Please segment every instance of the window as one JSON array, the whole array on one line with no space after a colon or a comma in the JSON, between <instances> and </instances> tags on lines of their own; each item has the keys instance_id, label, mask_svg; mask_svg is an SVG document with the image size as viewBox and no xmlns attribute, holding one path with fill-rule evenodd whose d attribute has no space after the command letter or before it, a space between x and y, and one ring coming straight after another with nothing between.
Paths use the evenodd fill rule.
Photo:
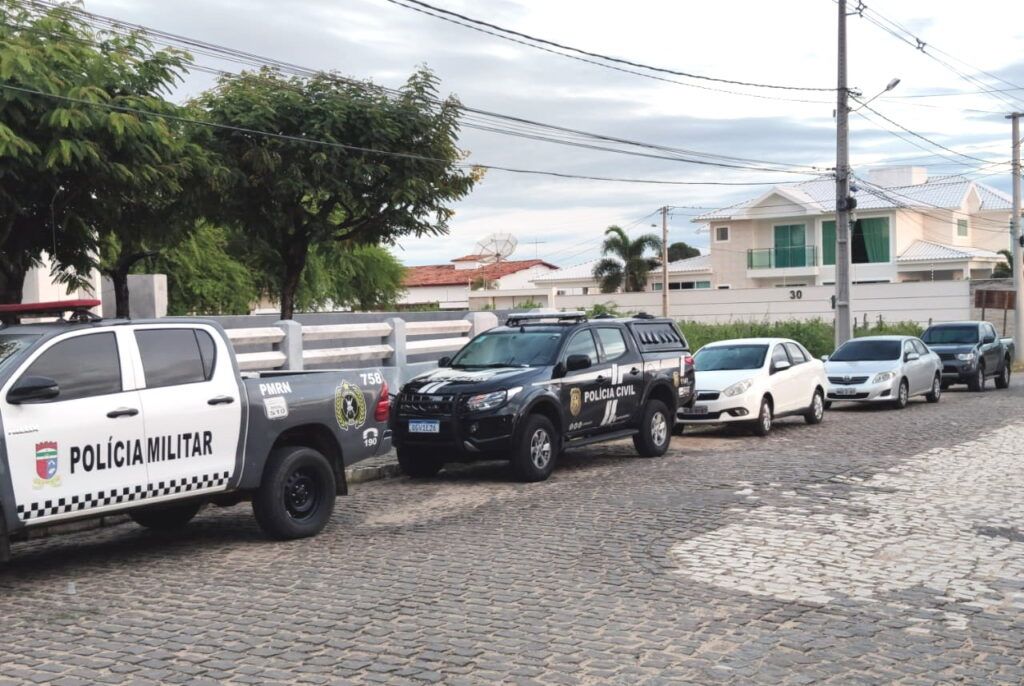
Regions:
<instances>
[{"instance_id":1,"label":"window","mask_svg":"<svg viewBox=\"0 0 1024 686\"><path fill-rule=\"evenodd\" d=\"M957 237L968 237L968 219L957 219Z\"/></svg>"},{"instance_id":2,"label":"window","mask_svg":"<svg viewBox=\"0 0 1024 686\"><path fill-rule=\"evenodd\" d=\"M715 242L728 242L730 239L729 226L720 226L715 228Z\"/></svg>"},{"instance_id":3,"label":"window","mask_svg":"<svg viewBox=\"0 0 1024 686\"><path fill-rule=\"evenodd\" d=\"M613 360L622 356L627 350L627 345L622 330L615 328L598 328L596 332L603 348L606 360Z\"/></svg>"},{"instance_id":4,"label":"window","mask_svg":"<svg viewBox=\"0 0 1024 686\"><path fill-rule=\"evenodd\" d=\"M801 364L808 361L808 359L801 348L796 343L786 343L785 346L794 365Z\"/></svg>"},{"instance_id":5,"label":"window","mask_svg":"<svg viewBox=\"0 0 1024 686\"><path fill-rule=\"evenodd\" d=\"M790 361L784 346L781 344L777 344L773 350L771 362L773 367L779 363L789 363Z\"/></svg>"},{"instance_id":6,"label":"window","mask_svg":"<svg viewBox=\"0 0 1024 686\"><path fill-rule=\"evenodd\" d=\"M984 335L997 339L998 337L994 328L991 324L984 324Z\"/></svg>"},{"instance_id":7,"label":"window","mask_svg":"<svg viewBox=\"0 0 1024 686\"><path fill-rule=\"evenodd\" d=\"M589 287L582 287L582 294L585 295L589 294Z\"/></svg>"},{"instance_id":8,"label":"window","mask_svg":"<svg viewBox=\"0 0 1024 686\"><path fill-rule=\"evenodd\" d=\"M858 264L865 263L878 263L890 261L890 240L889 221L887 217L856 220L851 235L851 253L852 263ZM822 222L822 265L835 265L836 259L836 222L830 220Z\"/></svg>"},{"instance_id":9,"label":"window","mask_svg":"<svg viewBox=\"0 0 1024 686\"><path fill-rule=\"evenodd\" d=\"M711 281L696 281L695 284L695 288L700 289L711 289Z\"/></svg>"},{"instance_id":10,"label":"window","mask_svg":"<svg viewBox=\"0 0 1024 686\"><path fill-rule=\"evenodd\" d=\"M652 286L652 290L655 291L660 292L662 289L663 284L659 282L660 283L653 283Z\"/></svg>"},{"instance_id":11,"label":"window","mask_svg":"<svg viewBox=\"0 0 1024 686\"><path fill-rule=\"evenodd\" d=\"M179 329L139 330L134 333L138 344L145 374L147 388L155 388L208 381L212 374L215 345L207 332L183 328Z\"/></svg>"},{"instance_id":12,"label":"window","mask_svg":"<svg viewBox=\"0 0 1024 686\"><path fill-rule=\"evenodd\" d=\"M774 244L775 254L774 265L779 268L807 266L809 261L814 261L808 259L808 247L806 243L806 232L804 224L794 224L790 225L774 225Z\"/></svg>"},{"instance_id":13,"label":"window","mask_svg":"<svg viewBox=\"0 0 1024 686\"><path fill-rule=\"evenodd\" d=\"M598 364L598 357L597 348L592 333L588 330L577 333L571 340L567 346L565 352L565 359L572 355L586 355L591 361L592 366Z\"/></svg>"},{"instance_id":14,"label":"window","mask_svg":"<svg viewBox=\"0 0 1024 686\"><path fill-rule=\"evenodd\" d=\"M114 332L78 336L59 342L40 355L25 372L26 376L30 375L47 377L55 380L61 390L56 401L69 400L118 393L122 391L121 371L117 344Z\"/></svg>"},{"instance_id":15,"label":"window","mask_svg":"<svg viewBox=\"0 0 1024 686\"><path fill-rule=\"evenodd\" d=\"M912 343L915 349L918 354L923 356L928 354L929 352L928 348L918 339L912 339Z\"/></svg>"}]
</instances>

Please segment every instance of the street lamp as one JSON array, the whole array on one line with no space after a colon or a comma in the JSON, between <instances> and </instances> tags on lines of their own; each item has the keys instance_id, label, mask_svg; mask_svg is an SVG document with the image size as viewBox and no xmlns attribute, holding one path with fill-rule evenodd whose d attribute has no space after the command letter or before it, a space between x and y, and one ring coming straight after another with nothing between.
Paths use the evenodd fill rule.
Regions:
<instances>
[{"instance_id":1,"label":"street lamp","mask_svg":"<svg viewBox=\"0 0 1024 686\"><path fill-rule=\"evenodd\" d=\"M899 78L893 78L884 89L866 101L860 101L855 95L854 99L861 103L859 107L850 111L855 112L865 107L870 103L885 93L894 89L901 81Z\"/></svg>"}]
</instances>

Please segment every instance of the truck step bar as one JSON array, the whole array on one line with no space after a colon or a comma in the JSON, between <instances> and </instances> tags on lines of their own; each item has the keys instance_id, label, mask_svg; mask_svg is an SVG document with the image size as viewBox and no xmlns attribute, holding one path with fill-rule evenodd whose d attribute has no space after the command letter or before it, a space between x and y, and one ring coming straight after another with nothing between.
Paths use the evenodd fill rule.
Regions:
<instances>
[{"instance_id":1,"label":"truck step bar","mask_svg":"<svg viewBox=\"0 0 1024 686\"><path fill-rule=\"evenodd\" d=\"M634 429L627 429L608 433L601 433L571 440L566 442L565 449L570 449L608 441L631 437L638 434L640 430Z\"/></svg>"}]
</instances>

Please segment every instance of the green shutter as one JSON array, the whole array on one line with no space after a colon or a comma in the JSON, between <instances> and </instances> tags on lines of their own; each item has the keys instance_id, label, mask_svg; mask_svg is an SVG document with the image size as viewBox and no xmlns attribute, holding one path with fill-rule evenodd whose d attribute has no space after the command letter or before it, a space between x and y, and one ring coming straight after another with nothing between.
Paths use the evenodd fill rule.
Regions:
<instances>
[{"instance_id":1,"label":"green shutter","mask_svg":"<svg viewBox=\"0 0 1024 686\"><path fill-rule=\"evenodd\" d=\"M829 220L822 223L822 244L821 248L823 265L835 265L836 259L836 221Z\"/></svg>"}]
</instances>

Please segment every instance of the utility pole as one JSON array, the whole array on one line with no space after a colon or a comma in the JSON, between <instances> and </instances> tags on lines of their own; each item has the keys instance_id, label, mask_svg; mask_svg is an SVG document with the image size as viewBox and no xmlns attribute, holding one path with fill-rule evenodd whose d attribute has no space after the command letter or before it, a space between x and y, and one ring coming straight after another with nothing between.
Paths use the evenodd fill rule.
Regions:
<instances>
[{"instance_id":1,"label":"utility pole","mask_svg":"<svg viewBox=\"0 0 1024 686\"><path fill-rule=\"evenodd\" d=\"M851 258L850 243L850 211L856 206L850 194L849 163L848 119L849 109L848 105L846 25L847 21L846 0L837 0L838 8L838 71L836 119L837 123L836 138L837 144L836 167L836 248L835 271L835 343L837 347L851 338L852 319L850 297L851 284L850 267Z\"/></svg>"},{"instance_id":2,"label":"utility pole","mask_svg":"<svg viewBox=\"0 0 1024 686\"><path fill-rule=\"evenodd\" d=\"M1021 161L1020 157L1021 139L1019 120L1023 113L1015 112L1008 116L1012 125L1012 199L1011 234L1013 262L1013 278L1015 297L1014 326L1015 350L1015 362L1024 364L1024 279L1022 279L1022 252L1021 215Z\"/></svg>"},{"instance_id":3,"label":"utility pole","mask_svg":"<svg viewBox=\"0 0 1024 686\"><path fill-rule=\"evenodd\" d=\"M662 244L661 248L662 278L662 317L669 317L669 292L668 269L668 219L669 207L665 206L661 208L662 222Z\"/></svg>"}]
</instances>

